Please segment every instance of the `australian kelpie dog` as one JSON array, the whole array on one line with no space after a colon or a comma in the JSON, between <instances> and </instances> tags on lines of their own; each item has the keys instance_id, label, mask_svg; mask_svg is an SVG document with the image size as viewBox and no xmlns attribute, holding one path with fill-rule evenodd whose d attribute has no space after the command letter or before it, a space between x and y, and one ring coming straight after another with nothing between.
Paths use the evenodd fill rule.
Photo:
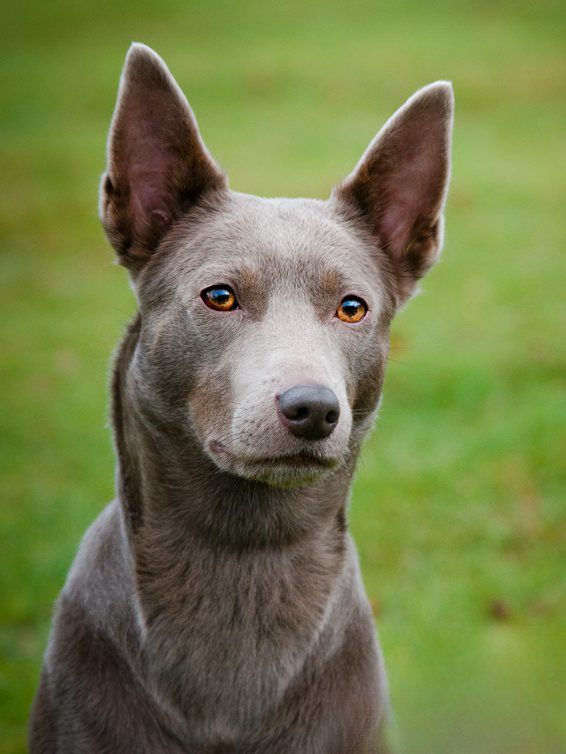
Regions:
<instances>
[{"instance_id":1,"label":"australian kelpie dog","mask_svg":"<svg viewBox=\"0 0 566 754\"><path fill-rule=\"evenodd\" d=\"M451 85L440 81L419 91L390 119L369 146L356 168L327 200L265 199L229 191L226 179L202 142L190 107L162 60L146 46L135 44L127 56L110 133L100 204L101 221L121 263L129 269L140 308L117 354L112 385L112 411L117 460L117 496L87 532L60 598L31 718L31 754L221 754L357 754L380 751L380 731L387 706L385 677L370 607L361 582L356 551L347 527L348 495L360 447L375 417L384 378L391 318L436 259L442 242L443 210L449 176L453 100Z\"/></svg>"}]
</instances>

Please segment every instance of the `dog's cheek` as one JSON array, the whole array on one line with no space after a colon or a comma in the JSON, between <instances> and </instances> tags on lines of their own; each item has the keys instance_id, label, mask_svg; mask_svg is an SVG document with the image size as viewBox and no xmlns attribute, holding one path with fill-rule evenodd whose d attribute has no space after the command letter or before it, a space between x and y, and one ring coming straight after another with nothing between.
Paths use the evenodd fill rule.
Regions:
<instances>
[{"instance_id":1,"label":"dog's cheek","mask_svg":"<svg viewBox=\"0 0 566 754\"><path fill-rule=\"evenodd\" d=\"M231 422L232 388L226 369L220 368L215 370L210 369L202 372L200 378L194 381L192 388L187 397L188 421L191 428L196 433L202 447L206 449L211 440L222 442L230 431Z\"/></svg>"},{"instance_id":2,"label":"dog's cheek","mask_svg":"<svg viewBox=\"0 0 566 754\"><path fill-rule=\"evenodd\" d=\"M201 356L198 341L177 316L168 314L153 317L144 325L132 364L134 380L137 394L149 409L160 414L160 419L178 422L186 408L187 396L194 390L195 374L192 365L193 361L200 362Z\"/></svg>"},{"instance_id":3,"label":"dog's cheek","mask_svg":"<svg viewBox=\"0 0 566 754\"><path fill-rule=\"evenodd\" d=\"M373 343L371 349L359 360L357 369L358 373L352 400L354 423L360 425L366 425L368 418L373 417L379 403L384 383L388 352L388 345L387 341L378 343Z\"/></svg>"},{"instance_id":4,"label":"dog's cheek","mask_svg":"<svg viewBox=\"0 0 566 754\"><path fill-rule=\"evenodd\" d=\"M353 429L359 427L367 430L379 403L384 381L388 352L388 321L382 316L370 330L353 337L351 331L341 333L340 342L335 345L343 352L343 362L346 366L344 380L349 405L351 409Z\"/></svg>"}]
</instances>

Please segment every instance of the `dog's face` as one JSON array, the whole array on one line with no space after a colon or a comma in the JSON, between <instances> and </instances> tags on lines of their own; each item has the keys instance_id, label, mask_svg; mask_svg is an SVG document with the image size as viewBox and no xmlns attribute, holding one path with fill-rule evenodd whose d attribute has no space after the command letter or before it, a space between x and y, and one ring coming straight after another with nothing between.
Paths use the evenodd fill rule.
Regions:
<instances>
[{"instance_id":1,"label":"dog's face","mask_svg":"<svg viewBox=\"0 0 566 754\"><path fill-rule=\"evenodd\" d=\"M433 85L414 96L374 140L354 172L328 201L265 199L229 192L224 177L204 147L187 103L161 60L145 47L136 44L128 56L109 142L108 169L102 184L101 211L104 226L123 263L131 269L140 309L141 333L129 370L129 384L141 411L158 422L172 424L195 440L221 470L280 486L302 485L352 459L371 422L380 397L387 355L389 323L396 309L412 293L417 279L433 264L441 244L443 205L448 179L452 92L447 84Z\"/></svg>"},{"instance_id":2,"label":"dog's face","mask_svg":"<svg viewBox=\"0 0 566 754\"><path fill-rule=\"evenodd\" d=\"M269 200L229 193L217 196L214 211L199 212L180 222L160 253L138 276L137 288L142 314L142 337L132 366L146 402L155 406L159 396L162 420L175 406L176 416L195 432L203 449L221 469L278 485L301 484L346 460L352 442L367 425L379 397L387 351L387 330L393 307L376 259L365 252L356 233L340 217L331 203L303 200Z\"/></svg>"}]
</instances>

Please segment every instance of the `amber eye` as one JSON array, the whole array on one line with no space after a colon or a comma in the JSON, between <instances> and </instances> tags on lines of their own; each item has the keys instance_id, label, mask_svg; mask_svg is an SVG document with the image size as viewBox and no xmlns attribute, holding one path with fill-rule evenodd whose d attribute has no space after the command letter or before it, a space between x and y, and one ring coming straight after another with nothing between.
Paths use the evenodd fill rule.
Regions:
<instances>
[{"instance_id":1,"label":"amber eye","mask_svg":"<svg viewBox=\"0 0 566 754\"><path fill-rule=\"evenodd\" d=\"M344 298L337 310L336 315L342 321L349 323L356 323L363 319L367 311L367 305L360 299L353 296Z\"/></svg>"},{"instance_id":2,"label":"amber eye","mask_svg":"<svg viewBox=\"0 0 566 754\"><path fill-rule=\"evenodd\" d=\"M230 287L226 286L214 286L204 290L201 294L201 298L208 307L217 311L229 311L238 308L238 303L234 293Z\"/></svg>"}]
</instances>

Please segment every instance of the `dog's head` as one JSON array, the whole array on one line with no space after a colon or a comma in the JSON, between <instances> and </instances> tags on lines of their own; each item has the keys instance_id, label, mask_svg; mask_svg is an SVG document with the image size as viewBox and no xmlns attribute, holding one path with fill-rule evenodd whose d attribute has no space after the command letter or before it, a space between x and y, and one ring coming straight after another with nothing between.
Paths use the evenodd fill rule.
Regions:
<instances>
[{"instance_id":1,"label":"dog's head","mask_svg":"<svg viewBox=\"0 0 566 754\"><path fill-rule=\"evenodd\" d=\"M263 199L229 191L225 177L203 144L189 105L161 59L144 45L133 45L127 57L109 138L107 171L102 180L100 209L103 226L121 261L130 271L139 304L142 329L129 366L128 385L147 421L172 426L195 439L220 470L282 486L303 484L351 459L369 427L379 401L387 357L389 324L395 311L413 293L416 283L436 260L442 243L442 212L448 184L453 101L451 86L443 81L418 91L388 122L371 143L353 172L327 201L296 199Z\"/></svg>"}]
</instances>

